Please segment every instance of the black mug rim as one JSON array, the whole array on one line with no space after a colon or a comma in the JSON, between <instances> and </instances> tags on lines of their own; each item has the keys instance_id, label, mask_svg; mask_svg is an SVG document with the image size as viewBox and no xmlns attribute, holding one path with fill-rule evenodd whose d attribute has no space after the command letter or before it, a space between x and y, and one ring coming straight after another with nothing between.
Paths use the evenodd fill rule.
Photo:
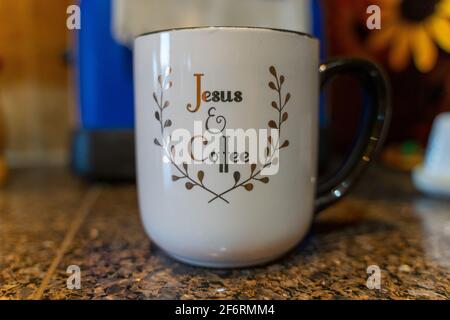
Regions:
<instances>
[{"instance_id":1,"label":"black mug rim","mask_svg":"<svg viewBox=\"0 0 450 320\"><path fill-rule=\"evenodd\" d=\"M171 32L191 30L199 30L216 29L231 30L236 29L240 30L273 31L294 34L304 37L308 39L319 41L317 40L319 39L308 33L297 31L279 28L264 27L244 26L195 26L193 27L182 27L163 29L144 33L139 35L134 38L138 39L145 36L163 33L167 32Z\"/></svg>"}]
</instances>

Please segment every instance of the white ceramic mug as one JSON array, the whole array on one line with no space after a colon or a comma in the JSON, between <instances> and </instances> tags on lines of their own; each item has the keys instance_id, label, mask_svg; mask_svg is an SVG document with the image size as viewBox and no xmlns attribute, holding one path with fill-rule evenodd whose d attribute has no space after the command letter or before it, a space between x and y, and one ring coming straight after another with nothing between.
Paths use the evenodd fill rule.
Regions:
<instances>
[{"instance_id":1,"label":"white ceramic mug","mask_svg":"<svg viewBox=\"0 0 450 320\"><path fill-rule=\"evenodd\" d=\"M138 190L141 215L146 231L154 242L174 258L191 264L212 267L240 267L265 263L282 255L297 245L309 230L314 214L344 196L373 155L385 133L389 103L385 81L379 69L371 63L363 60L335 60L319 66L319 41L308 35L291 31L260 28L230 27L201 27L169 30L142 35L135 40L136 134ZM365 121L352 153L337 174L317 184L318 116L319 87L339 73L352 73L359 77L375 101L365 113ZM248 141L243 150L226 142L234 128L246 131ZM252 159L254 142L255 134L258 138L257 159ZM210 152L215 133L217 137L216 152Z\"/></svg>"}]
</instances>

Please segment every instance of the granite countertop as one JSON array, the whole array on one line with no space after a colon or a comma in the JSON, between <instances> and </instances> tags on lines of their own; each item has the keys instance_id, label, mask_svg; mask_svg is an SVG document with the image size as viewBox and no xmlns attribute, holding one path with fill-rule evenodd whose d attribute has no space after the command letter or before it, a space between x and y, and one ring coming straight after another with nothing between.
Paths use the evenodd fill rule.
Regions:
<instances>
[{"instance_id":1,"label":"granite countertop","mask_svg":"<svg viewBox=\"0 0 450 320\"><path fill-rule=\"evenodd\" d=\"M282 259L263 267L231 270L220 270L191 267L174 261L150 243L142 228L138 212L135 186L131 184L121 185L89 185L72 176L62 169L23 170L13 172L10 183L0 191L0 299L269 299L450 299L450 202L428 198L419 194L413 189L408 175L376 167L371 169L350 197L326 211L316 220L311 233L296 249ZM367 269L372 264L381 269L381 286L379 290L366 288ZM66 271L72 264L81 268L81 289L68 289L66 284L69 275Z\"/></svg>"}]
</instances>

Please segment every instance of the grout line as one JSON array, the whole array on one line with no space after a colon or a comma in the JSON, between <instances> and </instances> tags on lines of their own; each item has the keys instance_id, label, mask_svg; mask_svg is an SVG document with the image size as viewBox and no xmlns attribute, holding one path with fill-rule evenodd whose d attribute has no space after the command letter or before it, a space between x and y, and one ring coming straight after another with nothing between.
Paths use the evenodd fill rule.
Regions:
<instances>
[{"instance_id":1,"label":"grout line","mask_svg":"<svg viewBox=\"0 0 450 320\"><path fill-rule=\"evenodd\" d=\"M98 199L103 189L99 186L90 188L84 197L80 206L75 213L73 222L72 223L67 231L63 241L57 251L56 255L52 261L38 289L34 293L30 295L29 299L35 300L39 300L41 299L48 284L50 280L71 244L78 231L95 203Z\"/></svg>"}]
</instances>

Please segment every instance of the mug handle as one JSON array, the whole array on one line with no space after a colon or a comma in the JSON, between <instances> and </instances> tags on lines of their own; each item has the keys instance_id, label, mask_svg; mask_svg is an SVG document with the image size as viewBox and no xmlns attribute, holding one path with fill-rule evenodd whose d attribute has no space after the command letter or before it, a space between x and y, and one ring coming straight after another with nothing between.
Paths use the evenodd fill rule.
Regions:
<instances>
[{"instance_id":1,"label":"mug handle","mask_svg":"<svg viewBox=\"0 0 450 320\"><path fill-rule=\"evenodd\" d=\"M365 88L373 102L368 104L363 113L362 119L363 125L356 140L354 147L336 173L329 178L319 182L316 191L315 212L318 213L344 197L354 185L357 180L380 149L385 139L390 121L391 109L389 88L385 75L377 65L366 60L360 59L335 59L320 65L319 71L320 75L321 89L323 89L330 81L339 75L346 74L357 75L364 88Z\"/></svg>"}]
</instances>

